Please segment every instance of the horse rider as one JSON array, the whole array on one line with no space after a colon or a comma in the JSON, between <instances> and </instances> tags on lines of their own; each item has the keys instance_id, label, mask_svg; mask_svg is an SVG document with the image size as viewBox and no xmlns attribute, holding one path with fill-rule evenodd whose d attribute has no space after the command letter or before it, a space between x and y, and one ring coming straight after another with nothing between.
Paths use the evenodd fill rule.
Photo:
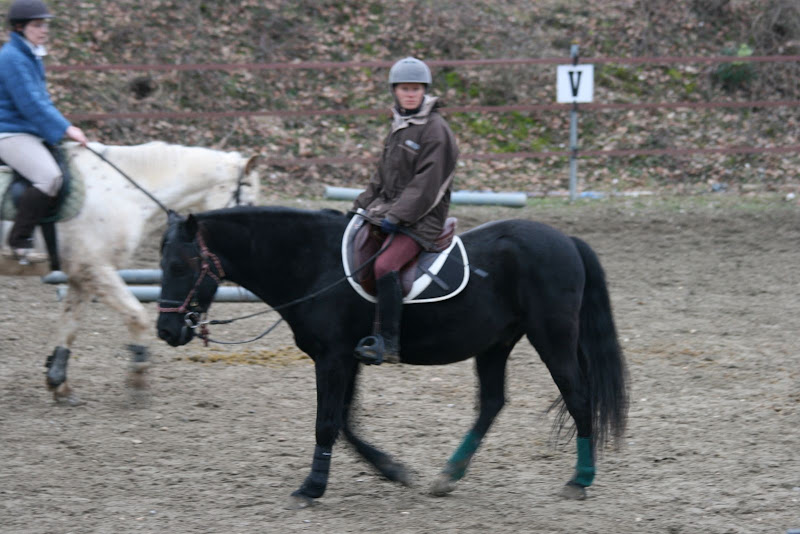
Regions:
<instances>
[{"instance_id":1,"label":"horse rider","mask_svg":"<svg viewBox=\"0 0 800 534\"><path fill-rule=\"evenodd\" d=\"M45 144L52 147L65 137L85 146L88 141L83 131L69 122L55 107L46 88L45 70L42 59L47 53L45 47L49 34L49 20L53 17L42 0L14 0L9 9L7 17L11 32L9 41L0 49L0 159L33 184L21 196L13 226L8 241L13 256L22 263L47 260L47 255L33 251L33 233L37 224L51 208L63 182L62 172L54 156Z\"/></svg>"},{"instance_id":2,"label":"horse rider","mask_svg":"<svg viewBox=\"0 0 800 534\"><path fill-rule=\"evenodd\" d=\"M363 209L365 218L370 222L370 239L376 250L386 247L374 262L377 295L376 324L380 324L380 333L373 338L381 338L384 348L382 361L398 363L400 350L399 338L403 296L399 275L400 269L416 257L421 250L428 249L442 232L449 209L453 175L459 153L454 135L446 121L437 110L439 106L438 98L427 94L433 79L429 68L422 60L407 56L392 65L389 75L389 88L394 100L390 133L385 139L382 157L366 189L355 200L353 210ZM363 338L355 352L364 359L363 347L369 338Z\"/></svg>"}]
</instances>

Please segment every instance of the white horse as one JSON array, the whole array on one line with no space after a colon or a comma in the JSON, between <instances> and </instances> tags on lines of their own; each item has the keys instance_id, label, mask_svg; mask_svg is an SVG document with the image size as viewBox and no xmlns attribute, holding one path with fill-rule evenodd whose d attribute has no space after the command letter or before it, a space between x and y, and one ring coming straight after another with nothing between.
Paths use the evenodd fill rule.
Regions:
<instances>
[{"instance_id":1,"label":"white horse","mask_svg":"<svg viewBox=\"0 0 800 534\"><path fill-rule=\"evenodd\" d=\"M66 144L65 150L74 177L84 179L85 197L81 209L74 218L56 224L61 269L68 275L68 289L57 331L54 352L47 360L47 384L57 399L73 403L79 402L68 385L66 373L70 349L75 339L84 305L95 297L123 315L131 338L128 348L132 351L131 384L144 387L144 372L148 358L145 340L154 328L145 309L129 290L116 271L128 263L143 237L157 224L166 224L167 216L157 204L94 153L75 144ZM204 210L233 205L236 193L241 191L242 203L256 203L260 180L255 169L255 157L249 158L233 152L152 142L134 146L109 146L93 143L89 146L110 161L167 207L175 211L198 208ZM36 271L25 273L13 259L0 258L0 275L42 274Z\"/></svg>"}]
</instances>

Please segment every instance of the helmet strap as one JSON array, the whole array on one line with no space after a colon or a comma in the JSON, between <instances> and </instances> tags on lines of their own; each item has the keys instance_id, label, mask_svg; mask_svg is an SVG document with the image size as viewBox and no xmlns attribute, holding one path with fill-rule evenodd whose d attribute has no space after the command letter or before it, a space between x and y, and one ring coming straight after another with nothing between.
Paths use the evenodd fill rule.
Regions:
<instances>
[{"instance_id":1,"label":"helmet strap","mask_svg":"<svg viewBox=\"0 0 800 534\"><path fill-rule=\"evenodd\" d=\"M395 108L401 116L410 116L414 115L418 113L422 107L422 104L414 109L410 109L402 108L395 97Z\"/></svg>"}]
</instances>

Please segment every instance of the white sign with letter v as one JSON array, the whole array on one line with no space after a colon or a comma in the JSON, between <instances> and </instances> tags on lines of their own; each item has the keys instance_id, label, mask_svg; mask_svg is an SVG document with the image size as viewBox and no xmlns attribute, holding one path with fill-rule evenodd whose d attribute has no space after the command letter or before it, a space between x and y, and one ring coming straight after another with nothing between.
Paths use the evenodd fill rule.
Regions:
<instances>
[{"instance_id":1,"label":"white sign with letter v","mask_svg":"<svg viewBox=\"0 0 800 534\"><path fill-rule=\"evenodd\" d=\"M593 101L593 89L594 65L590 64L584 64L580 65L561 65L557 66L557 103L585 103Z\"/></svg>"}]
</instances>

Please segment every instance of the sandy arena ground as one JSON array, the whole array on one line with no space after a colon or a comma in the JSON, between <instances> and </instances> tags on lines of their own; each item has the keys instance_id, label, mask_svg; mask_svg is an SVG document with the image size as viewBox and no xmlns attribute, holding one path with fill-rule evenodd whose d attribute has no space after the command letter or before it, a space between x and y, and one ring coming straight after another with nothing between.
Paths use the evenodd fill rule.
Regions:
<instances>
[{"instance_id":1,"label":"sandy arena ground","mask_svg":"<svg viewBox=\"0 0 800 534\"><path fill-rule=\"evenodd\" d=\"M359 423L363 435L407 464L415 472L415 486L406 488L381 480L343 443L335 448L328 493L311 509L286 510L287 497L306 477L312 457L315 392L312 362L294 347L290 331L284 327L254 345L204 348L198 341L176 350L153 338L151 386L145 396L126 389L127 341L121 319L103 305L91 304L70 361L71 384L86 404L77 408L55 404L45 388L42 364L53 347L48 337L60 315L55 290L34 278L0 278L0 533L173 533L467 533L781 533L800 526L800 372L797 335L800 330L800 209L776 197L754 200L709 196L689 199L623 199L570 206L549 202L525 210L455 207L462 230L485 220L510 217L536 218L587 240L599 254L607 273L618 329L630 368L632 389L629 428L621 451L608 450L599 460L597 480L585 502L564 501L555 494L570 477L575 460L573 441L553 446L550 437L551 416L543 413L557 392L551 378L527 341L517 345L508 367L508 403L454 494L444 498L429 497L426 490L473 421L475 381L471 362L443 367L380 366L363 372ZM217 339L242 339L262 331L268 322L257 319L211 331ZM216 319L261 309L260 305L218 304L211 309ZM157 252L153 244L143 247L136 267L156 267ZM156 305L147 304L154 321Z\"/></svg>"}]
</instances>

